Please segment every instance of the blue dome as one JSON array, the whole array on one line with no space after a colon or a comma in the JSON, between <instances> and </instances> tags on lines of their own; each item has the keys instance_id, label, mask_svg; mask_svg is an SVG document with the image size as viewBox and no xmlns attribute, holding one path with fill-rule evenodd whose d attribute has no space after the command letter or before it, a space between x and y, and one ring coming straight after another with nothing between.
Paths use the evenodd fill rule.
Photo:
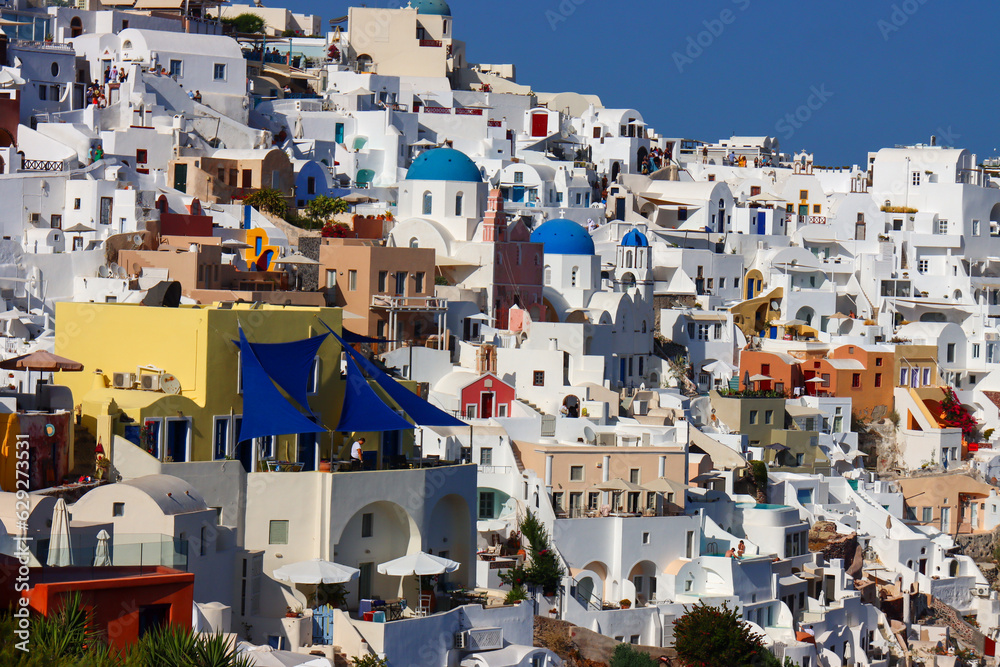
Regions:
<instances>
[{"instance_id":1,"label":"blue dome","mask_svg":"<svg viewBox=\"0 0 1000 667\"><path fill-rule=\"evenodd\" d=\"M624 247L638 247L642 248L649 247L649 243L647 237L642 233L635 229L633 229L622 238L620 245Z\"/></svg>"},{"instance_id":2,"label":"blue dome","mask_svg":"<svg viewBox=\"0 0 1000 667\"><path fill-rule=\"evenodd\" d=\"M418 14L432 15L451 16L451 11L449 5L443 0L411 0L410 6L418 10Z\"/></svg>"},{"instance_id":3,"label":"blue dome","mask_svg":"<svg viewBox=\"0 0 1000 667\"><path fill-rule=\"evenodd\" d=\"M407 173L406 180L456 181L482 183L482 177L479 169L473 161L462 152L449 148L436 148L422 153L413 161Z\"/></svg>"},{"instance_id":4,"label":"blue dome","mask_svg":"<svg viewBox=\"0 0 1000 667\"><path fill-rule=\"evenodd\" d=\"M531 242L539 242L544 244L544 254L567 255L593 255L595 251L595 245L587 230L577 223L566 219L555 219L544 223L531 233Z\"/></svg>"}]
</instances>

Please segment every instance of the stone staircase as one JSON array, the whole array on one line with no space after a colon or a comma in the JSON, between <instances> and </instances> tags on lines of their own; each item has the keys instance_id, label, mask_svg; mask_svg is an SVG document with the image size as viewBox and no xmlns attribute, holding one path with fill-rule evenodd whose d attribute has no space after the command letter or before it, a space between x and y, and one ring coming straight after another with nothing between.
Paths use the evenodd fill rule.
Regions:
<instances>
[{"instance_id":1,"label":"stone staircase","mask_svg":"<svg viewBox=\"0 0 1000 667\"><path fill-rule=\"evenodd\" d=\"M519 449L516 443L511 439L511 447L513 456L517 467L519 472L523 473L525 469L520 453Z\"/></svg>"}]
</instances>

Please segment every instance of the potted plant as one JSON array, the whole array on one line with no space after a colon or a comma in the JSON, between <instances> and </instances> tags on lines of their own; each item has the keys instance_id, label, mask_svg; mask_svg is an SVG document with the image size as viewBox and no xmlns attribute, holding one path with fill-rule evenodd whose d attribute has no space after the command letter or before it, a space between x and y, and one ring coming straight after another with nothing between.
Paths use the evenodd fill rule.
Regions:
<instances>
[{"instance_id":1,"label":"potted plant","mask_svg":"<svg viewBox=\"0 0 1000 667\"><path fill-rule=\"evenodd\" d=\"M286 605L286 611L285 618L300 618L302 615L302 608L297 605L294 608Z\"/></svg>"},{"instance_id":2,"label":"potted plant","mask_svg":"<svg viewBox=\"0 0 1000 667\"><path fill-rule=\"evenodd\" d=\"M623 609L629 609L631 606L631 601L628 599L622 599L620 602L620 608Z\"/></svg>"}]
</instances>

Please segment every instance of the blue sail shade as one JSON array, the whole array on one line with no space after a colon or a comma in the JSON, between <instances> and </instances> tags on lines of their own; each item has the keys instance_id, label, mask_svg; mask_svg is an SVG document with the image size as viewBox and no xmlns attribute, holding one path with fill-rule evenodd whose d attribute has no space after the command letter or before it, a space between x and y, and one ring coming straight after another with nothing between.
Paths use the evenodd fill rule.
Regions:
<instances>
[{"instance_id":1,"label":"blue sail shade","mask_svg":"<svg viewBox=\"0 0 1000 667\"><path fill-rule=\"evenodd\" d=\"M322 335L302 340L285 343L249 343L265 373L305 411L314 414L308 402L308 388L315 358L320 348L330 334Z\"/></svg>"},{"instance_id":2,"label":"blue sail shade","mask_svg":"<svg viewBox=\"0 0 1000 667\"><path fill-rule=\"evenodd\" d=\"M417 425L448 427L456 426L463 427L468 425L426 401L393 379L351 348L347 343L346 339L342 338L328 326L324 324L328 330L344 347L348 360L354 359L399 406Z\"/></svg>"},{"instance_id":3,"label":"blue sail shade","mask_svg":"<svg viewBox=\"0 0 1000 667\"><path fill-rule=\"evenodd\" d=\"M344 432L381 432L413 429L412 425L392 408L385 404L370 385L350 354L346 357L348 369L344 400L340 420L335 431Z\"/></svg>"},{"instance_id":4,"label":"blue sail shade","mask_svg":"<svg viewBox=\"0 0 1000 667\"><path fill-rule=\"evenodd\" d=\"M241 329L240 332L241 367L243 382L243 415L239 437L239 442L267 436L307 433L324 433L327 429L311 420L290 402L279 390L272 379L265 370L254 348L246 339Z\"/></svg>"},{"instance_id":5,"label":"blue sail shade","mask_svg":"<svg viewBox=\"0 0 1000 667\"><path fill-rule=\"evenodd\" d=\"M345 328L346 329L342 329L342 339L348 343L353 344L377 344L395 342L391 340L378 338L374 338L354 333Z\"/></svg>"}]
</instances>

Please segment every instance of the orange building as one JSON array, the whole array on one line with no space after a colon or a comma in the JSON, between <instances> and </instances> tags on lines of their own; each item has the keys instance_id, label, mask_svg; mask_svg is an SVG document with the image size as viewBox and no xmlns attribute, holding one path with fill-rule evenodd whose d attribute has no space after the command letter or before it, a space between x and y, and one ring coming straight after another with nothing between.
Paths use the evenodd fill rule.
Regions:
<instances>
[{"instance_id":1,"label":"orange building","mask_svg":"<svg viewBox=\"0 0 1000 667\"><path fill-rule=\"evenodd\" d=\"M32 587L19 595L27 598L31 613L46 616L56 610L64 599L75 593L80 594L82 605L93 612L95 629L107 638L110 645L123 650L134 643L148 630L168 624L191 630L194 574L159 566L108 566L104 567L57 567L31 568L28 580ZM5 557L1 566L7 582L12 582L17 573L18 561ZM6 585L0 595L0 604L9 607L17 602L18 595L12 585Z\"/></svg>"},{"instance_id":2,"label":"orange building","mask_svg":"<svg viewBox=\"0 0 1000 667\"><path fill-rule=\"evenodd\" d=\"M740 359L740 380L742 389L772 390L791 395L833 396L852 399L852 411L864 419L881 419L892 409L895 368L895 355L891 350L873 349L858 345L844 345L825 352L803 352L801 357L778 352L743 350ZM761 376L771 379L759 379L746 386L746 379Z\"/></svg>"}]
</instances>

